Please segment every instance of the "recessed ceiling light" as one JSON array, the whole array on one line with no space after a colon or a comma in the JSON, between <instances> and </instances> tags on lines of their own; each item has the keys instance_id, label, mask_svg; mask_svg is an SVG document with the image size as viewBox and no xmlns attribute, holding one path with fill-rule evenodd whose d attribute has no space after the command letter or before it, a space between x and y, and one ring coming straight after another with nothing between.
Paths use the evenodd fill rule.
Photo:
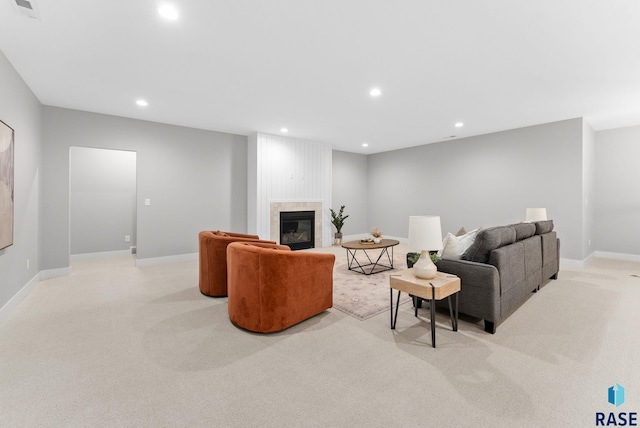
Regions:
<instances>
[{"instance_id":1,"label":"recessed ceiling light","mask_svg":"<svg viewBox=\"0 0 640 428\"><path fill-rule=\"evenodd\" d=\"M377 97L381 95L381 90L378 88L373 88L372 90L371 88L370 95L373 97Z\"/></svg>"},{"instance_id":2,"label":"recessed ceiling light","mask_svg":"<svg viewBox=\"0 0 640 428\"><path fill-rule=\"evenodd\" d=\"M176 8L171 5L166 4L159 7L158 12L162 17L168 20L177 20L178 18L178 12Z\"/></svg>"},{"instance_id":3,"label":"recessed ceiling light","mask_svg":"<svg viewBox=\"0 0 640 428\"><path fill-rule=\"evenodd\" d=\"M148 102L146 100L142 99L138 99L136 102L137 105L143 107L144 107L148 106Z\"/></svg>"},{"instance_id":4,"label":"recessed ceiling light","mask_svg":"<svg viewBox=\"0 0 640 428\"><path fill-rule=\"evenodd\" d=\"M457 128L460 128L464 126L464 123L462 122L456 122L454 126Z\"/></svg>"},{"instance_id":5,"label":"recessed ceiling light","mask_svg":"<svg viewBox=\"0 0 640 428\"><path fill-rule=\"evenodd\" d=\"M288 128L282 128L279 130L283 133L287 133L288 132Z\"/></svg>"},{"instance_id":6,"label":"recessed ceiling light","mask_svg":"<svg viewBox=\"0 0 640 428\"><path fill-rule=\"evenodd\" d=\"M362 147L368 147L368 143L362 143Z\"/></svg>"}]
</instances>

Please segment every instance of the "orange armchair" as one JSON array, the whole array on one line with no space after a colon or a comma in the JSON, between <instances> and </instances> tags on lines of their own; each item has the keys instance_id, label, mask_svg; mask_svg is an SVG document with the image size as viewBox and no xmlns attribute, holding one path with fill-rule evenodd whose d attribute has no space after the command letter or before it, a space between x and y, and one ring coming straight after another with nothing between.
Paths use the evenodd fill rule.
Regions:
<instances>
[{"instance_id":1,"label":"orange armchair","mask_svg":"<svg viewBox=\"0 0 640 428\"><path fill-rule=\"evenodd\" d=\"M333 254L293 251L289 247L280 245L260 246L238 242L229 244L227 251L228 293L228 310L230 319L233 324L250 331L265 333L281 331L332 307L333 287L333 267L335 258Z\"/></svg>"},{"instance_id":2,"label":"orange armchair","mask_svg":"<svg viewBox=\"0 0 640 428\"><path fill-rule=\"evenodd\" d=\"M275 241L260 240L258 236L245 234L216 231L204 231L199 233L199 287L202 294L213 297L223 297L227 296L227 271L226 250L228 245L233 242L260 242L275 245Z\"/></svg>"}]
</instances>

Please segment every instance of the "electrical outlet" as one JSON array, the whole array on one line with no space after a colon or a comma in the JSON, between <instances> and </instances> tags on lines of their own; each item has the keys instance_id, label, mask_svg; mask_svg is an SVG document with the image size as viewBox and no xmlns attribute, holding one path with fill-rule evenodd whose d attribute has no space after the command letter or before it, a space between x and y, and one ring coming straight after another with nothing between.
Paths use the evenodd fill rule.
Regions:
<instances>
[{"instance_id":1,"label":"electrical outlet","mask_svg":"<svg viewBox=\"0 0 640 428\"><path fill-rule=\"evenodd\" d=\"M149 198L146 198L144 201L145 206L150 206L151 204L151 202Z\"/></svg>"},{"instance_id":2,"label":"electrical outlet","mask_svg":"<svg viewBox=\"0 0 640 428\"><path fill-rule=\"evenodd\" d=\"M125 239L124 237L125 242L130 242L131 238L130 239L130 235L125 235Z\"/></svg>"}]
</instances>

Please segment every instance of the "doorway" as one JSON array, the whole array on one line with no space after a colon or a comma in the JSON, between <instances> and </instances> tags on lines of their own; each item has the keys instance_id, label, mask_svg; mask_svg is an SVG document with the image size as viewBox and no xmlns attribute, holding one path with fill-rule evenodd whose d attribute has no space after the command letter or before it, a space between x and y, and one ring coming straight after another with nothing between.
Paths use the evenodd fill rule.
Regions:
<instances>
[{"instance_id":1,"label":"doorway","mask_svg":"<svg viewBox=\"0 0 640 428\"><path fill-rule=\"evenodd\" d=\"M135 254L137 237L136 222L136 152L131 151L78 147L72 146L70 149L69 160L70 210L70 251L72 259L80 257L95 258L129 254Z\"/></svg>"}]
</instances>

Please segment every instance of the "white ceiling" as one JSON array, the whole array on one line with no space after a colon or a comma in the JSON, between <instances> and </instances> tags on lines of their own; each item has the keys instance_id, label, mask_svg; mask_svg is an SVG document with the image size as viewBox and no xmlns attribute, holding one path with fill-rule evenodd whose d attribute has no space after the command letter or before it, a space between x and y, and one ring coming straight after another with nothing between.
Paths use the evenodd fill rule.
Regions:
<instances>
[{"instance_id":1,"label":"white ceiling","mask_svg":"<svg viewBox=\"0 0 640 428\"><path fill-rule=\"evenodd\" d=\"M277 134L286 126L291 137L332 144L335 149L361 153L372 153L434 142L583 116L597 130L640 124L640 0L229 0L173 0L181 19L171 22L161 19L156 11L162 0L37 0L41 17L38 21L16 13L12 0L0 0L0 48L43 104L245 135L257 132ZM368 91L376 85L383 91L381 97L371 98ZM149 106L142 109L135 104L136 98L147 98ZM466 123L462 129L453 127L458 120Z\"/></svg>"}]
</instances>

